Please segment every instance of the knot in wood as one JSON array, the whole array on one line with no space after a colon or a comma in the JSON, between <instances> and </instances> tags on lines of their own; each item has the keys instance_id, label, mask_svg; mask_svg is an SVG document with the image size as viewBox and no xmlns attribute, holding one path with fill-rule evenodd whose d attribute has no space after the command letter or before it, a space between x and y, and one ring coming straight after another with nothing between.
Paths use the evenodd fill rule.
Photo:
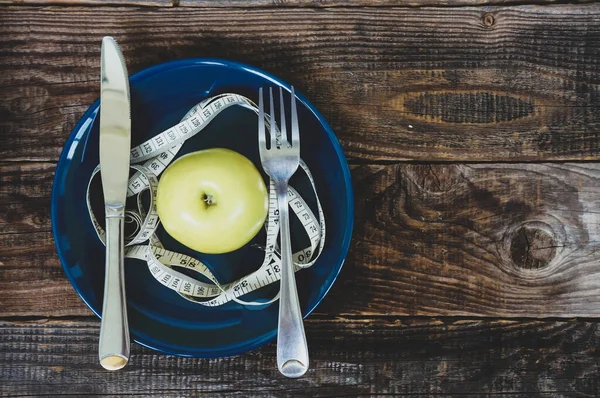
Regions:
<instances>
[{"instance_id":1,"label":"knot in wood","mask_svg":"<svg viewBox=\"0 0 600 398\"><path fill-rule=\"evenodd\" d=\"M483 18L482 18L484 26L488 28L490 28L494 25L495 21L494 17L491 13L487 13L485 14L484 14Z\"/></svg>"},{"instance_id":2,"label":"knot in wood","mask_svg":"<svg viewBox=\"0 0 600 398\"><path fill-rule=\"evenodd\" d=\"M523 226L515 231L511 239L510 254L515 266L523 269L534 270L540 269L546 267L556 255L556 249L557 245L554 237L547 232L541 229Z\"/></svg>"}]
</instances>

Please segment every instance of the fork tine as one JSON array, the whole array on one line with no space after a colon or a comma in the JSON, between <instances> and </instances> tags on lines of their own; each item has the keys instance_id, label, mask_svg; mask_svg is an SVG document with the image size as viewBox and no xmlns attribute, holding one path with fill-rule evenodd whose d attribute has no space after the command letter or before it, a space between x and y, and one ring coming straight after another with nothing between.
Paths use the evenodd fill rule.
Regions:
<instances>
[{"instance_id":1,"label":"fork tine","mask_svg":"<svg viewBox=\"0 0 600 398\"><path fill-rule=\"evenodd\" d=\"M287 133L284 104L283 93L282 87L280 85L279 89L280 105L280 125L281 139L282 145L287 146L289 146L289 139Z\"/></svg>"},{"instance_id":2,"label":"fork tine","mask_svg":"<svg viewBox=\"0 0 600 398\"><path fill-rule=\"evenodd\" d=\"M270 122L269 131L271 139L271 144L270 149L272 149L276 148L277 144L276 139L276 122L274 114L274 109L273 92L272 87L269 87L270 103Z\"/></svg>"},{"instance_id":3,"label":"fork tine","mask_svg":"<svg viewBox=\"0 0 600 398\"><path fill-rule=\"evenodd\" d=\"M296 100L294 88L292 85L291 90L291 119L292 141L292 147L299 149L300 142L299 137L298 114L297 116Z\"/></svg>"},{"instance_id":4,"label":"fork tine","mask_svg":"<svg viewBox=\"0 0 600 398\"><path fill-rule=\"evenodd\" d=\"M258 124L258 131L259 149L261 153L266 147L266 134L265 127L264 112L263 89L261 86L259 89L259 102L258 109L259 107Z\"/></svg>"}]
</instances>

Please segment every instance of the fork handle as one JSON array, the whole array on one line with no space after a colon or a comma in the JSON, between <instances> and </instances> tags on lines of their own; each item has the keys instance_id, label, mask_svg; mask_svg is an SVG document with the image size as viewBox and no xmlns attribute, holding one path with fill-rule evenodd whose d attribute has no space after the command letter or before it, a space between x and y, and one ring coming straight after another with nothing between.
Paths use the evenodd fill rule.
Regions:
<instances>
[{"instance_id":1,"label":"fork handle","mask_svg":"<svg viewBox=\"0 0 600 398\"><path fill-rule=\"evenodd\" d=\"M289 221L288 198L288 182L276 184L279 212L281 243L281 255L282 261L281 268L280 297L277 344L277 363L280 371L284 376L295 378L304 375L309 366L309 359L307 343L303 324L303 320L298 297L292 256Z\"/></svg>"}]
</instances>

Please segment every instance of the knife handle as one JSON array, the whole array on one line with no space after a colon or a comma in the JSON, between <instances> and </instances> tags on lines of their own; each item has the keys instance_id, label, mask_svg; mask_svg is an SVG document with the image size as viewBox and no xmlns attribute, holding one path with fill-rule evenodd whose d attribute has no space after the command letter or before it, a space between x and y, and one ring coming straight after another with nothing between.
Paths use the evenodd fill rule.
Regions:
<instances>
[{"instance_id":1,"label":"knife handle","mask_svg":"<svg viewBox=\"0 0 600 398\"><path fill-rule=\"evenodd\" d=\"M128 362L130 350L130 343L125 292L124 269L124 219L122 213L112 216L107 209L106 226L106 259L104 296L99 344L99 357L100 363L106 370L118 370L124 367Z\"/></svg>"}]
</instances>

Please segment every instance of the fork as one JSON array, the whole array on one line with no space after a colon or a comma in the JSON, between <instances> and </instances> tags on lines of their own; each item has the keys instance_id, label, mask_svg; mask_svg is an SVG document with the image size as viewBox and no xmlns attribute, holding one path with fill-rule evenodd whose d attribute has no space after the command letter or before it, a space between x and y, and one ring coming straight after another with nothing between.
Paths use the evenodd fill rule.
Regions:
<instances>
[{"instance_id":1,"label":"fork","mask_svg":"<svg viewBox=\"0 0 600 398\"><path fill-rule=\"evenodd\" d=\"M278 137L276 126L273 96L273 90L269 87L270 104L269 127L270 144L268 148L265 126L263 95L263 89L259 88L259 99L258 132L260 157L263 169L275 183L279 211L281 246L281 273L279 313L277 343L277 362L279 371L285 376L295 378L302 376L307 371L309 364L308 350L296 285L292 255L290 233L288 203L288 181L298 168L300 151L299 130L294 88L291 86L291 143L288 139L286 127L283 92L280 86L279 90L280 106L280 137Z\"/></svg>"}]
</instances>

